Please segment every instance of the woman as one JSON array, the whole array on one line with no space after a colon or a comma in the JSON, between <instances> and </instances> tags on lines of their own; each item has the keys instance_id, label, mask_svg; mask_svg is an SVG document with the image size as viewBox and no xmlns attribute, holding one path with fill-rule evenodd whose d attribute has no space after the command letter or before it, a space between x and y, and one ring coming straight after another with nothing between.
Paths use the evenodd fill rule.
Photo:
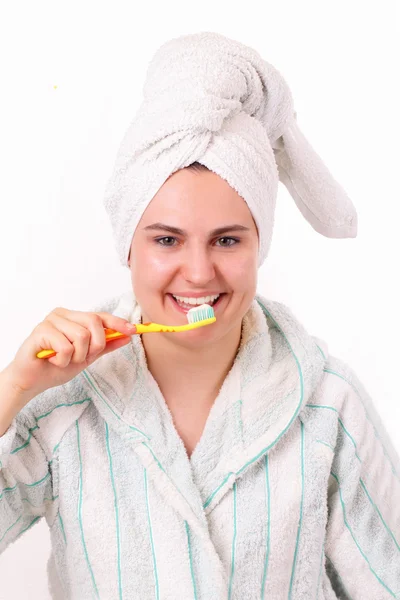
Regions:
<instances>
[{"instance_id":1,"label":"woman","mask_svg":"<svg viewBox=\"0 0 400 600\"><path fill-rule=\"evenodd\" d=\"M257 271L269 250L278 173L306 217L324 236L355 236L356 218L352 205L300 133L283 79L252 50L219 35L207 33L181 37L164 45L150 64L142 107L124 139L105 198L122 264L131 268L132 290L89 313L56 308L32 333L0 376L0 449L1 469L0 542L4 548L45 515L50 528L53 549L49 564L50 587L55 598L333 599L397 598L400 588L400 504L399 459L367 394L350 367L330 356L324 343L309 335L286 307L257 295ZM217 322L189 332L134 336L127 324L151 321L176 325L186 322L186 311L198 301L213 304ZM104 327L115 328L128 336L105 345ZM58 355L45 361L35 358L38 350L53 347Z\"/></svg>"}]
</instances>

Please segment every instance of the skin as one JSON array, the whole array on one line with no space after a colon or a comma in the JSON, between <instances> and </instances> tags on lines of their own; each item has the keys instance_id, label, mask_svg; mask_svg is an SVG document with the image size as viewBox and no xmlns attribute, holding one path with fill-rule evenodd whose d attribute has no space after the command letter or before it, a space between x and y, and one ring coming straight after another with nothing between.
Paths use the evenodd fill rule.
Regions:
<instances>
[{"instance_id":1,"label":"skin","mask_svg":"<svg viewBox=\"0 0 400 600\"><path fill-rule=\"evenodd\" d=\"M190 454L202 431L206 418L224 380L232 366L240 343L242 319L252 303L256 292L258 263L258 232L251 213L245 201L225 180L209 170L199 172L186 168L172 174L150 202L137 227L132 240L129 262L133 290L142 310L143 322L154 322L166 324L187 324L186 316L176 311L167 293L194 292L226 293L214 324L183 333L162 333L141 335L149 370L158 384L172 414L175 424ZM162 223L185 230L185 235L179 235L161 229L149 230L144 229L155 223ZM245 231L234 230L211 237L211 230L231 224L239 224L249 229Z\"/></svg>"}]
</instances>

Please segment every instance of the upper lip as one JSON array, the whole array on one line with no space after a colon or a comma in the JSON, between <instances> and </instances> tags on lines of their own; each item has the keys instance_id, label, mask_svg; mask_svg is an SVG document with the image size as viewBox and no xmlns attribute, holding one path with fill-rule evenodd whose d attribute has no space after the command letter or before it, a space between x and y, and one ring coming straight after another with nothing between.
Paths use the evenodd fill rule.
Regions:
<instances>
[{"instance_id":1,"label":"upper lip","mask_svg":"<svg viewBox=\"0 0 400 600\"><path fill-rule=\"evenodd\" d=\"M222 294L224 292L211 292L207 291L209 292L204 292L200 293L196 292L187 292L171 293L172 295L177 296L191 298L197 298L210 296L214 296Z\"/></svg>"}]
</instances>

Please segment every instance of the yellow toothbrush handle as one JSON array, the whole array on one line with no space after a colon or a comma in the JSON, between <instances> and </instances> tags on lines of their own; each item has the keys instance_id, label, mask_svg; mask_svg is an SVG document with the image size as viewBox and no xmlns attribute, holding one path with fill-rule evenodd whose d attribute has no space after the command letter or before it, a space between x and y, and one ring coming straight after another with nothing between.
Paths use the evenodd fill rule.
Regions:
<instances>
[{"instance_id":1,"label":"yellow toothbrush handle","mask_svg":"<svg viewBox=\"0 0 400 600\"><path fill-rule=\"evenodd\" d=\"M216 321L216 317L211 317L213 318L206 319L193 323L186 324L181 326L173 326L163 325L155 323L136 324L136 333L138 334L152 332L175 332L186 331L198 328L212 323Z\"/></svg>"},{"instance_id":2,"label":"yellow toothbrush handle","mask_svg":"<svg viewBox=\"0 0 400 600\"><path fill-rule=\"evenodd\" d=\"M137 323L136 325L135 323L136 329L136 333L139 334L150 332L159 332L163 331L165 326L155 323L148 323L140 324L142 323Z\"/></svg>"}]
</instances>

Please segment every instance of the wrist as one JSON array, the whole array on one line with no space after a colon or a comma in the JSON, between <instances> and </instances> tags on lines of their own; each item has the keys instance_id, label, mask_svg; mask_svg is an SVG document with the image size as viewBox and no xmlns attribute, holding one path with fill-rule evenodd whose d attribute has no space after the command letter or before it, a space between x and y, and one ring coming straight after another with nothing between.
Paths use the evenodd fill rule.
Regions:
<instances>
[{"instance_id":1,"label":"wrist","mask_svg":"<svg viewBox=\"0 0 400 600\"><path fill-rule=\"evenodd\" d=\"M11 362L0 374L0 389L1 397L10 399L12 403L21 408L34 396L30 391L23 388L19 385L17 379L14 374Z\"/></svg>"}]
</instances>

